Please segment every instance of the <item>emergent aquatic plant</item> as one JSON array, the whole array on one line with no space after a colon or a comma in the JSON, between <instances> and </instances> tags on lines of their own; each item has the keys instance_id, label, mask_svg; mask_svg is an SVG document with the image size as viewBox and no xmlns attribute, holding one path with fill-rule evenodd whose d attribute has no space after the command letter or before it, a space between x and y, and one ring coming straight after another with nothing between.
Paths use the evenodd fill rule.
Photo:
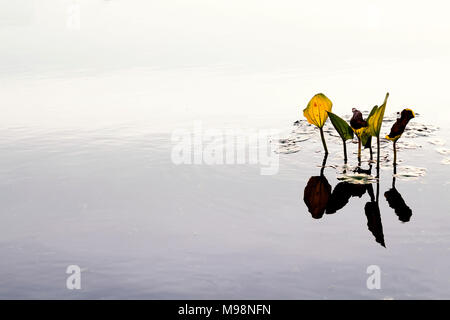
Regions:
<instances>
[{"instance_id":1,"label":"emergent aquatic plant","mask_svg":"<svg viewBox=\"0 0 450 320\"><path fill-rule=\"evenodd\" d=\"M332 103L324 94L320 93L314 96L309 102L307 106L303 111L303 113L308 122L318 127L320 131L321 138L325 152L325 154L328 154L328 151L323 131L323 127L328 117L328 112L331 112L332 107Z\"/></svg>"},{"instance_id":2,"label":"emergent aquatic plant","mask_svg":"<svg viewBox=\"0 0 450 320\"><path fill-rule=\"evenodd\" d=\"M366 145L367 143L367 138L368 140L369 136L367 133L368 125L367 121L363 119L362 114L360 111L355 108L352 109L353 115L350 121L350 123L351 127L355 133L358 139L358 163L360 166L361 162L361 145Z\"/></svg>"},{"instance_id":3,"label":"emergent aquatic plant","mask_svg":"<svg viewBox=\"0 0 450 320\"><path fill-rule=\"evenodd\" d=\"M328 111L328 115L332 124L340 136L342 140L343 144L344 156L344 162L346 165L347 161L346 140L350 140L354 138L354 133L352 129L345 120L341 118L335 114Z\"/></svg>"},{"instance_id":4,"label":"emergent aquatic plant","mask_svg":"<svg viewBox=\"0 0 450 320\"><path fill-rule=\"evenodd\" d=\"M396 165L397 156L396 147L396 143L403 133L406 127L406 126L411 119L415 117L415 116L414 112L410 109L404 109L401 113L399 118L396 121L392 127L390 133L386 137L386 139L393 141L394 157L394 165Z\"/></svg>"}]
</instances>

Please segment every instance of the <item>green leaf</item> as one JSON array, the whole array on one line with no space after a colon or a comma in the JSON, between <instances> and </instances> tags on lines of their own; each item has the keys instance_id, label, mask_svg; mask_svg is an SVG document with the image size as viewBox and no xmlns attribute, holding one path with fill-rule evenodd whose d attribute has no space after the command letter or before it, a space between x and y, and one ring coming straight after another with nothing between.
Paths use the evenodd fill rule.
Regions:
<instances>
[{"instance_id":1,"label":"green leaf","mask_svg":"<svg viewBox=\"0 0 450 320\"><path fill-rule=\"evenodd\" d=\"M378 108L378 107L377 105L373 107L366 120L367 121L371 118Z\"/></svg>"},{"instance_id":2,"label":"green leaf","mask_svg":"<svg viewBox=\"0 0 450 320\"><path fill-rule=\"evenodd\" d=\"M361 142L365 149L366 148L370 148L371 143L371 139L372 137L367 129L366 132L365 130L361 136Z\"/></svg>"},{"instance_id":3,"label":"green leaf","mask_svg":"<svg viewBox=\"0 0 450 320\"><path fill-rule=\"evenodd\" d=\"M332 124L340 136L344 141L346 140L353 139L354 133L352 129L348 123L346 121L335 114L328 111L328 115Z\"/></svg>"},{"instance_id":4,"label":"green leaf","mask_svg":"<svg viewBox=\"0 0 450 320\"><path fill-rule=\"evenodd\" d=\"M364 135L363 133L362 139L362 143L365 149L371 147L372 139L372 135L371 137L370 131L366 131ZM378 108L378 106L377 105L373 107L366 120L368 122L370 118L374 115Z\"/></svg>"},{"instance_id":5,"label":"green leaf","mask_svg":"<svg viewBox=\"0 0 450 320\"><path fill-rule=\"evenodd\" d=\"M368 119L367 121L368 123L368 127L370 135L373 136L378 137L380 133L383 119L387 102L388 96L389 98L389 93L387 93L384 101L382 105L376 109L377 110L372 109L371 114Z\"/></svg>"}]
</instances>

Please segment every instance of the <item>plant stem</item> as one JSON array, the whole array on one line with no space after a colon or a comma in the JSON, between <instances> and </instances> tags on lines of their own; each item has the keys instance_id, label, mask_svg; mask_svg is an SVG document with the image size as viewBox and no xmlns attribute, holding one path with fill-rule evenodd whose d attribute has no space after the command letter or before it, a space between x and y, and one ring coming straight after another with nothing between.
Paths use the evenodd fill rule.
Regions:
<instances>
[{"instance_id":1,"label":"plant stem","mask_svg":"<svg viewBox=\"0 0 450 320\"><path fill-rule=\"evenodd\" d=\"M394 154L394 167L397 163L397 154L396 145L396 141L393 142Z\"/></svg>"},{"instance_id":2,"label":"plant stem","mask_svg":"<svg viewBox=\"0 0 450 320\"><path fill-rule=\"evenodd\" d=\"M377 139L377 169L381 168L380 167L380 138L378 134Z\"/></svg>"},{"instance_id":3,"label":"plant stem","mask_svg":"<svg viewBox=\"0 0 450 320\"><path fill-rule=\"evenodd\" d=\"M320 174L322 176L323 176L325 167L326 165L328 154L327 152L324 156L321 169Z\"/></svg>"},{"instance_id":4,"label":"plant stem","mask_svg":"<svg viewBox=\"0 0 450 320\"><path fill-rule=\"evenodd\" d=\"M358 138L358 164L360 167L361 163L361 140L359 136Z\"/></svg>"},{"instance_id":5,"label":"plant stem","mask_svg":"<svg viewBox=\"0 0 450 320\"><path fill-rule=\"evenodd\" d=\"M376 196L376 203L380 202L379 201L379 180L377 180L377 181L376 185L377 183Z\"/></svg>"},{"instance_id":6,"label":"plant stem","mask_svg":"<svg viewBox=\"0 0 450 320\"><path fill-rule=\"evenodd\" d=\"M328 154L328 151L327 146L325 141L324 132L323 134L323 129L322 127L318 128L320 129L320 132L323 145L325 152L325 154Z\"/></svg>"},{"instance_id":7,"label":"plant stem","mask_svg":"<svg viewBox=\"0 0 450 320\"><path fill-rule=\"evenodd\" d=\"M346 141L343 139L342 138L343 143L344 157L344 163L347 164L347 159L348 161L347 156Z\"/></svg>"},{"instance_id":8,"label":"plant stem","mask_svg":"<svg viewBox=\"0 0 450 320\"><path fill-rule=\"evenodd\" d=\"M394 164L393 167L394 168L393 171L394 173L392 183L392 188L396 189L395 188L396 177L395 176L397 172L396 168L396 164Z\"/></svg>"}]
</instances>

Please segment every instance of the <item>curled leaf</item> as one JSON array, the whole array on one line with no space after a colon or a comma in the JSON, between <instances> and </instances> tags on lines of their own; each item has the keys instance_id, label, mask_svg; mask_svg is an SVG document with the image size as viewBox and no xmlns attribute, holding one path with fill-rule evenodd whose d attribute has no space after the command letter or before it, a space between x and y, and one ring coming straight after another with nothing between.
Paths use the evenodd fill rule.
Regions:
<instances>
[{"instance_id":1,"label":"curled leaf","mask_svg":"<svg viewBox=\"0 0 450 320\"><path fill-rule=\"evenodd\" d=\"M367 121L370 119L378 108L377 104L376 106L373 107L367 118Z\"/></svg>"},{"instance_id":2,"label":"curled leaf","mask_svg":"<svg viewBox=\"0 0 450 320\"><path fill-rule=\"evenodd\" d=\"M368 135L367 139L365 136L363 140L362 138L364 148L371 148L372 136Z\"/></svg>"},{"instance_id":3,"label":"curled leaf","mask_svg":"<svg viewBox=\"0 0 450 320\"><path fill-rule=\"evenodd\" d=\"M323 127L328 117L328 113L326 112L331 112L332 107L332 103L324 94L320 93L314 96L309 102L307 106L303 111L303 113L308 122L320 128Z\"/></svg>"},{"instance_id":4,"label":"curled leaf","mask_svg":"<svg viewBox=\"0 0 450 320\"><path fill-rule=\"evenodd\" d=\"M406 127L406 126L411 119L415 117L415 116L414 112L410 109L404 109L401 113L400 117L396 121L393 125L390 132L386 137L386 139L390 140L395 142L396 141L400 138L404 131Z\"/></svg>"},{"instance_id":5,"label":"curled leaf","mask_svg":"<svg viewBox=\"0 0 450 320\"><path fill-rule=\"evenodd\" d=\"M370 148L371 146L372 135L370 134L370 130L367 130L366 135L368 135L368 137L364 137L363 142L364 149L365 148ZM376 106L373 107L367 118L367 122L369 122L370 118L374 115L378 108L377 104Z\"/></svg>"},{"instance_id":6,"label":"curled leaf","mask_svg":"<svg viewBox=\"0 0 450 320\"><path fill-rule=\"evenodd\" d=\"M362 112L355 108L352 108L352 112L353 114L351 119L350 120L350 124L353 129L359 129L362 127L367 127L367 121L363 119L363 117Z\"/></svg>"},{"instance_id":7,"label":"curled leaf","mask_svg":"<svg viewBox=\"0 0 450 320\"><path fill-rule=\"evenodd\" d=\"M367 127L362 130L360 134L361 142L364 147L369 147L371 142L371 137L369 129Z\"/></svg>"},{"instance_id":8,"label":"curled leaf","mask_svg":"<svg viewBox=\"0 0 450 320\"><path fill-rule=\"evenodd\" d=\"M350 124L352 129L355 133L360 140L366 133L367 127L368 126L367 121L363 119L362 113L358 110L354 108L352 109L353 115L351 119L350 120Z\"/></svg>"},{"instance_id":9,"label":"curled leaf","mask_svg":"<svg viewBox=\"0 0 450 320\"><path fill-rule=\"evenodd\" d=\"M371 136L379 137L377 136L379 136L383 120L387 102L388 96L389 98L389 93L386 93L385 99L383 103L380 107L374 107L371 112L367 120L368 124L368 131Z\"/></svg>"},{"instance_id":10,"label":"curled leaf","mask_svg":"<svg viewBox=\"0 0 450 320\"><path fill-rule=\"evenodd\" d=\"M352 129L348 123L343 119L335 114L328 111L328 115L332 124L340 136L344 141L353 139L354 133Z\"/></svg>"}]
</instances>

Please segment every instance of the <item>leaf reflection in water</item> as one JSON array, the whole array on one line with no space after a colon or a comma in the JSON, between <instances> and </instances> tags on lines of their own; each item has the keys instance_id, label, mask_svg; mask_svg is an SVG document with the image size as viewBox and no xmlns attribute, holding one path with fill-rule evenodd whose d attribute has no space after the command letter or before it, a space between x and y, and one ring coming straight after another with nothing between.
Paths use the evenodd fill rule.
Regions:
<instances>
[{"instance_id":1,"label":"leaf reflection in water","mask_svg":"<svg viewBox=\"0 0 450 320\"><path fill-rule=\"evenodd\" d=\"M412 215L412 211L409 206L407 206L402 196L398 191L395 186L396 178L395 176L396 172L396 166L394 166L394 175L392 183L392 188L385 192L384 195L390 207L393 208L398 217L400 221L405 222L410 221Z\"/></svg>"},{"instance_id":2,"label":"leaf reflection in water","mask_svg":"<svg viewBox=\"0 0 450 320\"><path fill-rule=\"evenodd\" d=\"M333 166L326 166L326 161L327 157L325 157L321 167L320 175L310 177L304 190L304 194L303 198L309 212L314 219L321 219L324 214L333 214L342 209L347 205L352 197L356 197L360 198L367 193L370 199L364 206L364 212L367 219L367 227L375 239L377 243L386 248L385 240L379 203L380 186L379 179L370 175L371 171L371 167L367 170L358 169L354 171L361 171L356 173L342 174L347 178L342 181L338 182L333 190L324 173L324 169ZM392 188L384 193L385 198L390 207L394 209L401 222L408 222L412 215L412 210L406 204L401 195L395 187L395 182L398 168L394 165L394 175L392 184ZM379 168L377 168L376 177L379 177ZM376 183L376 192L373 191Z\"/></svg>"}]
</instances>

